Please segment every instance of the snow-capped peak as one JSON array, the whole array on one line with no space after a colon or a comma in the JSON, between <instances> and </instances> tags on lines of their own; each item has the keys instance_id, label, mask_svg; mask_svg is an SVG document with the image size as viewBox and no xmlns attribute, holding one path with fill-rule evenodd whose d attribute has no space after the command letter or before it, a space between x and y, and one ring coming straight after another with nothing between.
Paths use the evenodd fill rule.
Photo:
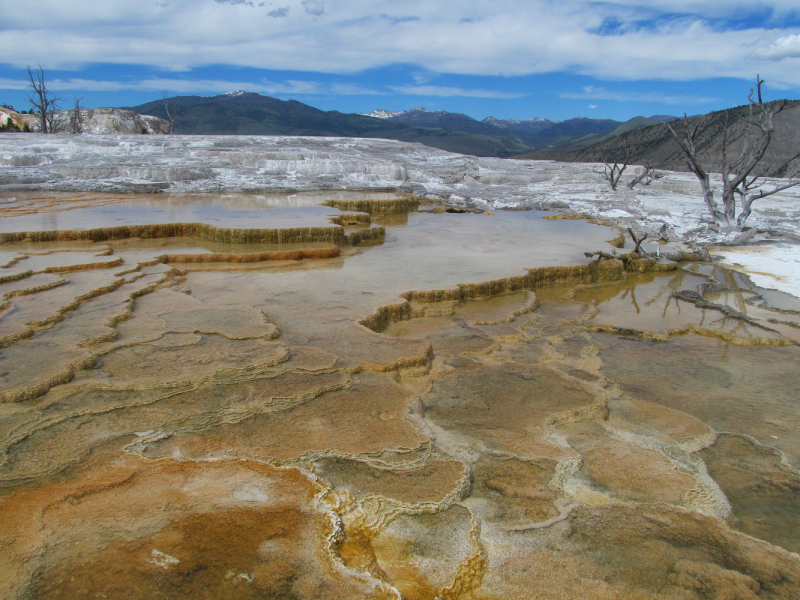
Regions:
<instances>
[{"instance_id":1,"label":"snow-capped peak","mask_svg":"<svg viewBox=\"0 0 800 600\"><path fill-rule=\"evenodd\" d=\"M232 91L222 94L221 95L221 96L228 97L236 97L244 95L250 93L248 92L240 90L236 91Z\"/></svg>"},{"instance_id":2,"label":"snow-capped peak","mask_svg":"<svg viewBox=\"0 0 800 600\"><path fill-rule=\"evenodd\" d=\"M360 115L383 119L387 119L413 113L420 113L443 114L447 112L443 110L437 111L429 111L423 107L419 107L401 111L391 111L380 109L375 110L370 113L358 113Z\"/></svg>"},{"instance_id":3,"label":"snow-capped peak","mask_svg":"<svg viewBox=\"0 0 800 600\"><path fill-rule=\"evenodd\" d=\"M482 122L500 127L506 127L509 125L518 125L526 123L559 123L560 121L538 117L534 117L530 119L523 120L515 119L506 119L508 120L498 119L491 116L484 119Z\"/></svg>"},{"instance_id":4,"label":"snow-capped peak","mask_svg":"<svg viewBox=\"0 0 800 600\"><path fill-rule=\"evenodd\" d=\"M375 118L386 119L403 114L406 111L390 111L381 109L377 109L369 113L358 113L358 114Z\"/></svg>"}]
</instances>

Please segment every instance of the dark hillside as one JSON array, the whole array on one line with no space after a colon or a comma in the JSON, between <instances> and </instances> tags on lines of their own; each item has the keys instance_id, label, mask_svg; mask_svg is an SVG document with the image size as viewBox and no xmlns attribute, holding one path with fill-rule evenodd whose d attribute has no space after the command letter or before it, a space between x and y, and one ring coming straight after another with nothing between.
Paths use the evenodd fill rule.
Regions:
<instances>
[{"instance_id":1,"label":"dark hillside","mask_svg":"<svg viewBox=\"0 0 800 600\"><path fill-rule=\"evenodd\" d=\"M586 148L542 151L526 155L527 158L550 159L573 162L598 162L622 160L627 150L630 150L632 164L640 164L648 160L658 167L670 170L687 171L682 153L667 127L662 123L626 133ZM741 150L748 126L740 119L749 117L750 106L745 105L726 110L689 118L691 125L699 121L698 144L700 158L711 172L719 171L721 163L722 133L729 124L729 156L736 156ZM775 117L775 133L763 163L768 166L768 176L784 176L792 170L800 167L800 102L791 101L785 110ZM683 122L678 120L670 122L673 127L683 127Z\"/></svg>"}]
</instances>

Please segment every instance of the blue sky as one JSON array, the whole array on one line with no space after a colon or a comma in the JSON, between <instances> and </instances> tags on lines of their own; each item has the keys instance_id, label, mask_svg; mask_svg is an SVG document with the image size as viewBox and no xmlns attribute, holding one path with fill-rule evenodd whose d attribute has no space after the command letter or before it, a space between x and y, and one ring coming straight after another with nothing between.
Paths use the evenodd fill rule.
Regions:
<instances>
[{"instance_id":1,"label":"blue sky","mask_svg":"<svg viewBox=\"0 0 800 600\"><path fill-rule=\"evenodd\" d=\"M757 73L765 80L765 99L800 98L800 9L795 0L744 1L622 0L615 2L524 0L450 0L447 4L418 0L85 0L29 0L23 11L18 1L0 0L0 103L25 109L26 65L42 64L51 88L68 106L74 96L82 96L85 107L131 106L159 98L165 88L172 95L212 95L240 89L303 102L325 110L365 113L377 108L400 110L419 106L465 113L474 117L567 119L578 116L624 120L639 115L700 113L744 103Z\"/></svg>"}]
</instances>

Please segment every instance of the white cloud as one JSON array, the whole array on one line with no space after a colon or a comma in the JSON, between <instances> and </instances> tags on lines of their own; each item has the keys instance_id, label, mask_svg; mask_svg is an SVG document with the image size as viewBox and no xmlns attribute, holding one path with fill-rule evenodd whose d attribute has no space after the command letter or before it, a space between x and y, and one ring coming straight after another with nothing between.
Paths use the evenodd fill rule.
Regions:
<instances>
[{"instance_id":1,"label":"white cloud","mask_svg":"<svg viewBox=\"0 0 800 600\"><path fill-rule=\"evenodd\" d=\"M0 32L0 60L19 68L39 61L47 70L99 63L145 65L176 71L209 65L226 65L281 70L350 73L396 64L417 65L421 73L512 76L565 70L602 79L629 80L653 79L686 80L720 77L749 78L757 72L775 86L800 87L800 69L787 69L776 61L797 56L799 28L758 27L725 29L719 20L759 11L764 13L796 10L796 0L717 0L700 4L692 0L616 0L608 3L585 0L496 0L479 4L471 0L450 0L447 4L425 0L339 0L335 3L318 0L287 0L277 7L257 0L173 0L162 5L131 0L35 0L36 10L20 11L18 0L0 0L3 28ZM613 23L608 35L599 35L605 24ZM671 14L686 15L676 20Z\"/></svg>"},{"instance_id":2,"label":"white cloud","mask_svg":"<svg viewBox=\"0 0 800 600\"><path fill-rule=\"evenodd\" d=\"M466 89L453 87L422 85L408 85L391 87L395 92L408 95L434 96L441 97L472 97L485 98L506 99L519 98L527 95L523 93L510 93L492 90L474 89Z\"/></svg>"},{"instance_id":3,"label":"white cloud","mask_svg":"<svg viewBox=\"0 0 800 600\"><path fill-rule=\"evenodd\" d=\"M766 47L762 47L756 50L755 55L760 58L768 60L779 61L789 58L800 58L800 33L779 38L772 44Z\"/></svg>"},{"instance_id":4,"label":"white cloud","mask_svg":"<svg viewBox=\"0 0 800 600\"><path fill-rule=\"evenodd\" d=\"M656 103L677 104L699 104L719 101L719 98L702 96L682 95L667 95L654 92L616 92L607 90L593 86L586 86L579 92L560 92L559 97L567 99L577 99L608 100L622 102ZM595 105L589 105L590 108L595 108Z\"/></svg>"},{"instance_id":5,"label":"white cloud","mask_svg":"<svg viewBox=\"0 0 800 600\"><path fill-rule=\"evenodd\" d=\"M593 109L597 108L597 105L593 104L589 104L588 107L588 108Z\"/></svg>"},{"instance_id":6,"label":"white cloud","mask_svg":"<svg viewBox=\"0 0 800 600\"><path fill-rule=\"evenodd\" d=\"M301 3L306 13L313 16L320 16L326 13L325 8L324 2L317 0L303 0Z\"/></svg>"},{"instance_id":7,"label":"white cloud","mask_svg":"<svg viewBox=\"0 0 800 600\"><path fill-rule=\"evenodd\" d=\"M434 73L426 72L418 72L413 75L414 82L418 85L426 84L438 77L438 74Z\"/></svg>"},{"instance_id":8,"label":"white cloud","mask_svg":"<svg viewBox=\"0 0 800 600\"><path fill-rule=\"evenodd\" d=\"M386 95L388 92L365 87L359 85L339 83L323 84L313 81L290 80L281 83L266 81L259 83L223 80L199 80L155 77L136 81L95 80L76 78L67 80L54 79L47 84L52 91L122 91L126 90L149 91L158 91L167 90L172 94L209 93L222 93L234 90L243 90L268 94L285 95ZM471 97L504 99L522 97L526 94L515 94L491 90L436 86L416 86L410 85L389 88L395 92L408 95L447 97ZM23 90L28 89L28 81L21 79L17 80L0 78L0 89Z\"/></svg>"},{"instance_id":9,"label":"white cloud","mask_svg":"<svg viewBox=\"0 0 800 600\"><path fill-rule=\"evenodd\" d=\"M351 84L334 83L327 85L315 81L289 80L282 82L263 81L259 83L224 80L200 80L169 78L151 78L133 81L95 80L74 78L69 80L55 79L48 82L48 87L55 92L68 91L111 92L131 90L160 92L167 89L170 94L221 93L235 90L242 90L272 95L384 95L385 92ZM29 86L28 80L0 78L0 89L13 90L27 90Z\"/></svg>"},{"instance_id":10,"label":"white cloud","mask_svg":"<svg viewBox=\"0 0 800 600\"><path fill-rule=\"evenodd\" d=\"M329 86L329 91L334 94L341 95L384 95L387 93L357 85L334 83Z\"/></svg>"},{"instance_id":11,"label":"white cloud","mask_svg":"<svg viewBox=\"0 0 800 600\"><path fill-rule=\"evenodd\" d=\"M0 78L0 89L9 90L29 90L29 82L22 80L16 80L5 78Z\"/></svg>"}]
</instances>

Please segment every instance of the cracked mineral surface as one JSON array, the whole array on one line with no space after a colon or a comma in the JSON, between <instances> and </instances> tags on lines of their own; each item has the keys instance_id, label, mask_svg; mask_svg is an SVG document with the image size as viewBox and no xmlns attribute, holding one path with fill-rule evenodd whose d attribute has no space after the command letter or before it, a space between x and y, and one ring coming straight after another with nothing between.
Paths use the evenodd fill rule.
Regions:
<instances>
[{"instance_id":1,"label":"cracked mineral surface","mask_svg":"<svg viewBox=\"0 0 800 600\"><path fill-rule=\"evenodd\" d=\"M0 224L0 570L2 598L311 598L700 600L793 599L800 596L800 398L800 307L793 297L755 287L747 276L715 264L636 259L616 228L580 219L543 219L542 211L445 212L442 206L408 194L377 192L202 194L132 194L40 190L10 193ZM192 152L240 163L247 157L210 144ZM582 253L598 248L621 257L594 261ZM302 161L292 154L261 161Z\"/></svg>"}]
</instances>

